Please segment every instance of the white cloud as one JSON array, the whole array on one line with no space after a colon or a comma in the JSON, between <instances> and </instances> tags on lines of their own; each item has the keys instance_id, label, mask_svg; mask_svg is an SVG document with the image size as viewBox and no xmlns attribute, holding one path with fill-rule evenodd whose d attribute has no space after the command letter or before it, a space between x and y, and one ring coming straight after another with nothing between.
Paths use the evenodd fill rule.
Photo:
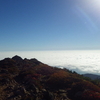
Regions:
<instances>
[{"instance_id":1,"label":"white cloud","mask_svg":"<svg viewBox=\"0 0 100 100\"><path fill-rule=\"evenodd\" d=\"M0 59L2 59L6 57L13 57L14 55L18 55L22 57L23 58L35 58L44 63L48 64L52 66L63 67L67 68L71 70L73 70L79 73L93 73L100 74L100 53L99 49L98 51L93 50L87 51L89 50L85 51L77 51L71 50L73 51L29 51L23 52L25 51L21 52L0 52L1 57Z\"/></svg>"}]
</instances>

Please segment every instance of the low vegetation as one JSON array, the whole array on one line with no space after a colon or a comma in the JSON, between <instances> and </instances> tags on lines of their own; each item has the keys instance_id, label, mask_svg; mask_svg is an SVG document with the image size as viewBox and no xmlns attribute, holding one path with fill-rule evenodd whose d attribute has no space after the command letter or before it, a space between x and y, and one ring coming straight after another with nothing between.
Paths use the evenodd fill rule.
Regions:
<instances>
[{"instance_id":1,"label":"low vegetation","mask_svg":"<svg viewBox=\"0 0 100 100\"><path fill-rule=\"evenodd\" d=\"M62 69L54 67L49 66L35 59L22 59L22 58L18 56L14 56L13 58L7 58L0 61L0 100L100 100L100 80L92 80L89 78L83 77L83 76L64 68L65 69Z\"/></svg>"}]
</instances>

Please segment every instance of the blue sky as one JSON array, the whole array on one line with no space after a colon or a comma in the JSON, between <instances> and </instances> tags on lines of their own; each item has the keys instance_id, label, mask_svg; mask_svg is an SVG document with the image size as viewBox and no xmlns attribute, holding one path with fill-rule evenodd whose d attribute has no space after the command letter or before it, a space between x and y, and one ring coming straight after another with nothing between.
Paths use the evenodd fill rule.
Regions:
<instances>
[{"instance_id":1,"label":"blue sky","mask_svg":"<svg viewBox=\"0 0 100 100\"><path fill-rule=\"evenodd\" d=\"M92 0L94 1L88 0L39 0L0 0L0 51L21 51L42 50L55 50L84 49L100 49L100 1L98 0Z\"/></svg>"}]
</instances>

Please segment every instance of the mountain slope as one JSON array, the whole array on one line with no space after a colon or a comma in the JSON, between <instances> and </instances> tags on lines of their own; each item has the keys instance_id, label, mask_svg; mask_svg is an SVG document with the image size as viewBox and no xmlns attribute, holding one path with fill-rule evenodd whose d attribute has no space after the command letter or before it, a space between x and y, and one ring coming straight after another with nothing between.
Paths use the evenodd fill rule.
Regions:
<instances>
[{"instance_id":1,"label":"mountain slope","mask_svg":"<svg viewBox=\"0 0 100 100\"><path fill-rule=\"evenodd\" d=\"M74 73L70 71L67 69L62 69L49 66L41 62L34 58L32 59L23 59L17 55L11 58L6 58L0 61L0 100L100 100L100 90L99 83L97 84L95 84L90 81L86 80L83 76L78 74L74 72Z\"/></svg>"}]
</instances>

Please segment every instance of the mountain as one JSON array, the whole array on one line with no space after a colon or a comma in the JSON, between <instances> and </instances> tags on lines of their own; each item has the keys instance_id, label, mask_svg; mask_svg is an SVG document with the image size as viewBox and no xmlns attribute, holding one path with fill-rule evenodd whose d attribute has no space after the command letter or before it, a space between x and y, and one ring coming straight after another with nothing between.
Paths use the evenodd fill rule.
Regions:
<instances>
[{"instance_id":1,"label":"mountain","mask_svg":"<svg viewBox=\"0 0 100 100\"><path fill-rule=\"evenodd\" d=\"M99 79L100 81L100 75L90 74L83 74L84 77L88 77L92 79L92 80Z\"/></svg>"},{"instance_id":2,"label":"mountain","mask_svg":"<svg viewBox=\"0 0 100 100\"><path fill-rule=\"evenodd\" d=\"M87 78L82 75L80 75L67 69L62 69L54 67L49 66L41 62L34 58L30 59L24 58L26 59L23 59L19 56L17 55L11 58L6 58L0 61L0 100L100 100L100 82L96 83L95 81L88 80Z\"/></svg>"}]
</instances>

